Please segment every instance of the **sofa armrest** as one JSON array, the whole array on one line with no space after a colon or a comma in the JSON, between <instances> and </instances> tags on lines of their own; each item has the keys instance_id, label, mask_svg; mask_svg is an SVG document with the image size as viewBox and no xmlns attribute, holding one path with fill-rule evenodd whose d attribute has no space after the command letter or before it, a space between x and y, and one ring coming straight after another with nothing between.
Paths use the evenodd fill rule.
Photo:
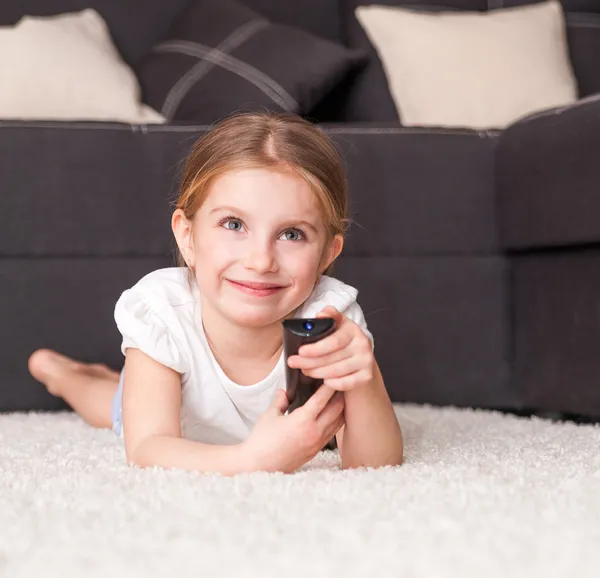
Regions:
<instances>
[{"instance_id":1,"label":"sofa armrest","mask_svg":"<svg viewBox=\"0 0 600 578\"><path fill-rule=\"evenodd\" d=\"M600 194L600 163L597 158L600 147L600 94L579 101L573 105L547 111L528 117L506 129L500 137L496 157L496 174L499 226L502 245L507 249L524 250L596 243L600 242Z\"/></svg>"}]
</instances>

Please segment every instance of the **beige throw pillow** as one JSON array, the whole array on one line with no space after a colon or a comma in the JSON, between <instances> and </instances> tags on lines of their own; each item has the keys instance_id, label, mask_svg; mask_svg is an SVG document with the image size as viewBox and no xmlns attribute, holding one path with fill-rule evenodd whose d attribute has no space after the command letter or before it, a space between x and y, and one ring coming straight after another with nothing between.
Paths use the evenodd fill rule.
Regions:
<instances>
[{"instance_id":1,"label":"beige throw pillow","mask_svg":"<svg viewBox=\"0 0 600 578\"><path fill-rule=\"evenodd\" d=\"M50 17L24 17L14 26L0 28L0 119L87 120L116 121L130 123L163 123L165 118L140 102L140 88L136 77L128 65L122 60L113 43L106 23L98 13L91 9Z\"/></svg>"},{"instance_id":2,"label":"beige throw pillow","mask_svg":"<svg viewBox=\"0 0 600 578\"><path fill-rule=\"evenodd\" d=\"M563 10L558 0L538 4L481 12L417 12L405 8L378 6L363 6L356 9L356 16L379 54L400 117L404 125L459 127L479 129L503 128L521 117L540 110L572 103L577 99L577 88L568 53Z\"/></svg>"}]
</instances>

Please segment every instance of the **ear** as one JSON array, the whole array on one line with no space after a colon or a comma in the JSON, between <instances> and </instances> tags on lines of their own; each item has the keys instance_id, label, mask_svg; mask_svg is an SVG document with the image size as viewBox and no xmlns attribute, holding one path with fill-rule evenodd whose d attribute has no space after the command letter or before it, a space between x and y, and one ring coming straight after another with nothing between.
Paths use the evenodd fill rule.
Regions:
<instances>
[{"instance_id":1,"label":"ear","mask_svg":"<svg viewBox=\"0 0 600 578\"><path fill-rule=\"evenodd\" d=\"M325 249L322 261L321 260L320 275L335 261L340 254L343 248L344 240L342 236L338 234L330 241Z\"/></svg>"},{"instance_id":2,"label":"ear","mask_svg":"<svg viewBox=\"0 0 600 578\"><path fill-rule=\"evenodd\" d=\"M186 218L186 217L182 209L177 209L173 214L171 224L173 233L180 252L189 268L194 268L193 234L192 222Z\"/></svg>"}]
</instances>

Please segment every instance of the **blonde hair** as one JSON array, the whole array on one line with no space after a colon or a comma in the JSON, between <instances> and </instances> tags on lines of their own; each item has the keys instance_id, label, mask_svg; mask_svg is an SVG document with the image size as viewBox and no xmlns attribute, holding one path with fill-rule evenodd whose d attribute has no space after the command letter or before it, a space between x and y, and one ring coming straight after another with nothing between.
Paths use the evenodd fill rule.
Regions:
<instances>
[{"instance_id":1,"label":"blonde hair","mask_svg":"<svg viewBox=\"0 0 600 578\"><path fill-rule=\"evenodd\" d=\"M232 169L249 168L272 168L278 170L289 170L305 180L315 194L322 208L330 240L336 235L345 235L347 227L348 193L346 176L343 161L333 141L321 130L309 122L296 115L284 113L245 113L231 116L217 124L214 128L195 143L185 162L176 209L181 209L188 220L192 220L204 201L211 183L219 176ZM185 262L179 253L178 264L185 267Z\"/></svg>"}]
</instances>

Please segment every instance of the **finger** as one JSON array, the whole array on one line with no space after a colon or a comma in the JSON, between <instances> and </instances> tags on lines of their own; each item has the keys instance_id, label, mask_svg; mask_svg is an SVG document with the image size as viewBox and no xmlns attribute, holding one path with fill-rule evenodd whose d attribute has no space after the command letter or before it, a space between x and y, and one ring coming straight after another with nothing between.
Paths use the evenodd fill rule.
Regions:
<instances>
[{"instance_id":1,"label":"finger","mask_svg":"<svg viewBox=\"0 0 600 578\"><path fill-rule=\"evenodd\" d=\"M353 336L349 326L341 326L326 337L316 342L304 345L300 347L298 352L301 357L316 357L328 354L341 349L348 347L352 340Z\"/></svg>"},{"instance_id":2,"label":"finger","mask_svg":"<svg viewBox=\"0 0 600 578\"><path fill-rule=\"evenodd\" d=\"M271 409L278 413L282 415L287 411L289 405L289 401L286 393L283 389L279 388L275 391L275 395L271 405Z\"/></svg>"},{"instance_id":3,"label":"finger","mask_svg":"<svg viewBox=\"0 0 600 578\"><path fill-rule=\"evenodd\" d=\"M312 396L307 400L305 404L292 413L296 413L301 410L301 415L305 415L313 419L317 419L317 418L327 405L336 392L332 389L323 385L322 384Z\"/></svg>"},{"instance_id":4,"label":"finger","mask_svg":"<svg viewBox=\"0 0 600 578\"><path fill-rule=\"evenodd\" d=\"M340 392L336 392L336 393L331 400L319 415L317 416L316 421L319 426L325 429L343 413L345 405L344 395Z\"/></svg>"},{"instance_id":5,"label":"finger","mask_svg":"<svg viewBox=\"0 0 600 578\"><path fill-rule=\"evenodd\" d=\"M332 352L329 354L317 357L310 357L310 358L298 355L293 355L288 358L288 363L289 367L301 369L301 370L314 368L332 364L350 357L354 354L347 348L346 348Z\"/></svg>"},{"instance_id":6,"label":"finger","mask_svg":"<svg viewBox=\"0 0 600 578\"><path fill-rule=\"evenodd\" d=\"M332 364L319 367L312 369L303 369L302 371L306 376L318 379L329 379L345 377L359 371L364 367L365 363L359 356L353 356Z\"/></svg>"},{"instance_id":7,"label":"finger","mask_svg":"<svg viewBox=\"0 0 600 578\"><path fill-rule=\"evenodd\" d=\"M372 373L366 370L360 370L360 371L344 376L336 378L328 378L323 385L341 392L347 391L361 384L367 383L373 379Z\"/></svg>"},{"instance_id":8,"label":"finger","mask_svg":"<svg viewBox=\"0 0 600 578\"><path fill-rule=\"evenodd\" d=\"M345 417L343 413L326 429L324 434L325 444L329 441L338 433L345 422Z\"/></svg>"},{"instance_id":9,"label":"finger","mask_svg":"<svg viewBox=\"0 0 600 578\"><path fill-rule=\"evenodd\" d=\"M327 306L319 312L316 316L318 318L323 318L325 317L332 318L336 324L342 321L343 315L335 307L331 306Z\"/></svg>"}]
</instances>

